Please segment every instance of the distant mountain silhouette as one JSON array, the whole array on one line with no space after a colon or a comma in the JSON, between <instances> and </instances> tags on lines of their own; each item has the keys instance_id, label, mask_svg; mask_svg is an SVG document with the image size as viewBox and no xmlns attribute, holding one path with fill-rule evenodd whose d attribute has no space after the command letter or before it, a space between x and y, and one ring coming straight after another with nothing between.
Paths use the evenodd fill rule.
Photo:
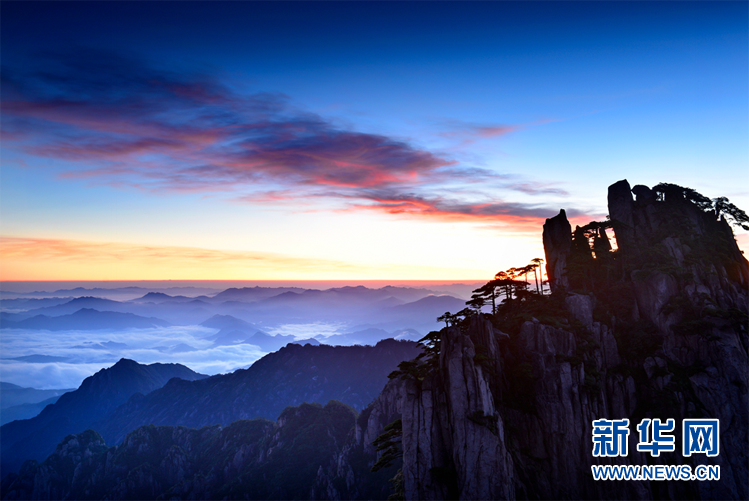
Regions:
<instances>
[{"instance_id":1,"label":"distant mountain silhouette","mask_svg":"<svg viewBox=\"0 0 749 501\"><path fill-rule=\"evenodd\" d=\"M79 433L126 401L135 393L148 393L161 387L174 377L192 381L207 377L178 364L160 364L142 365L127 359L122 359L112 367L104 369L85 379L77 390L63 394L56 403L48 406L37 416L31 419L11 422L0 427L0 469L3 475L16 470L27 459L42 460L53 451L57 443L68 434Z\"/></svg>"},{"instance_id":2,"label":"distant mountain silhouette","mask_svg":"<svg viewBox=\"0 0 749 501\"><path fill-rule=\"evenodd\" d=\"M285 288L281 287L277 288L257 287L235 288L229 288L213 296L214 301L222 302L225 301L240 301L244 302L251 301L256 301L291 291L301 292L306 289L294 287Z\"/></svg>"},{"instance_id":3,"label":"distant mountain silhouette","mask_svg":"<svg viewBox=\"0 0 749 501\"><path fill-rule=\"evenodd\" d=\"M388 332L382 329L374 328L368 328L361 330L344 334L337 334L329 336L323 339L324 344L346 346L358 344L361 345L374 345L381 340L392 337Z\"/></svg>"},{"instance_id":4,"label":"distant mountain silhouette","mask_svg":"<svg viewBox=\"0 0 749 501\"><path fill-rule=\"evenodd\" d=\"M122 312L124 305L118 301L88 296L82 296L61 304L33 309L25 312L25 316L28 318L38 315L55 316L67 315L72 314L82 309L94 309L99 311Z\"/></svg>"},{"instance_id":5,"label":"distant mountain silhouette","mask_svg":"<svg viewBox=\"0 0 749 501\"><path fill-rule=\"evenodd\" d=\"M405 303L407 301L391 296L376 301L373 305L377 307L383 308L397 306Z\"/></svg>"},{"instance_id":6,"label":"distant mountain silhouette","mask_svg":"<svg viewBox=\"0 0 749 501\"><path fill-rule=\"evenodd\" d=\"M150 302L154 303L173 302L186 302L193 301L197 298L180 295L173 296L160 292L150 292L141 297L131 300L128 302L139 303L145 303ZM202 296L203 299L207 296Z\"/></svg>"},{"instance_id":7,"label":"distant mountain silhouette","mask_svg":"<svg viewBox=\"0 0 749 501\"><path fill-rule=\"evenodd\" d=\"M397 329L401 330L405 327L413 328L420 332L427 333L432 330L439 329L441 325L435 319L448 311L455 313L465 308L465 301L449 295L430 295L415 301L391 307L383 308L374 315L368 316L371 326L388 330Z\"/></svg>"},{"instance_id":8,"label":"distant mountain silhouette","mask_svg":"<svg viewBox=\"0 0 749 501\"><path fill-rule=\"evenodd\" d=\"M100 311L88 308L83 308L72 314L53 317L45 315L37 315L27 319L14 322L10 321L3 321L2 328L36 329L58 331L56 330L70 330L74 329L83 330L141 328L162 327L170 325L170 323L154 317L144 317L133 314L108 311Z\"/></svg>"},{"instance_id":9,"label":"distant mountain silhouette","mask_svg":"<svg viewBox=\"0 0 749 501\"><path fill-rule=\"evenodd\" d=\"M263 351L274 352L291 343L302 345L309 344L316 345L320 344L318 340L313 338L300 340L296 340L294 336L290 335L270 335L258 330L254 335L246 339L245 343L259 346Z\"/></svg>"},{"instance_id":10,"label":"distant mountain silhouette","mask_svg":"<svg viewBox=\"0 0 749 501\"><path fill-rule=\"evenodd\" d=\"M250 419L260 417L271 419L278 416L285 407L306 402L326 403L333 398L361 410L377 396L388 380L387 376L401 361L414 358L421 350L415 343L391 340L382 341L373 347L352 346L346 347L289 345L256 361L250 368L197 381L172 380L163 387L144 396L138 394L92 427L104 436L108 444L118 443L130 431L144 424L179 425L194 427L216 424L226 425L238 419Z\"/></svg>"},{"instance_id":11,"label":"distant mountain silhouette","mask_svg":"<svg viewBox=\"0 0 749 501\"><path fill-rule=\"evenodd\" d=\"M306 290L288 291L259 301L254 307L267 307L271 305L284 305L309 308L347 309L354 305L375 305L383 301L395 302L399 304L405 302L412 302L424 298L434 292L422 289L387 287L379 289L372 289L361 286L326 289L321 291L313 289ZM380 303L381 307L388 303Z\"/></svg>"},{"instance_id":12,"label":"distant mountain silhouette","mask_svg":"<svg viewBox=\"0 0 749 501\"><path fill-rule=\"evenodd\" d=\"M358 286L333 288L324 290L282 287L229 288L211 297L206 295L195 297L183 295L171 295L168 290L148 290L136 288L117 290L123 294L144 293L133 299L119 301L88 295L66 300L59 298L47 300L13 299L13 312L0 312L0 328L34 328L60 330L61 323L73 321L63 316L75 314L84 308L104 312L114 312L158 319L174 325L199 325L219 329L243 330L250 336L262 326L299 323L340 322L362 326L359 330L376 327L389 332L398 329L413 328L425 333L440 326L435 319L448 310L456 312L463 308L461 301L426 289L387 286L377 289ZM145 326L141 324L111 322L98 328L124 328ZM68 292L105 293L98 289L75 289ZM52 321L39 315L58 318L52 327ZM10 304L3 300L2 305L10 310ZM341 338L340 344L348 343Z\"/></svg>"},{"instance_id":13,"label":"distant mountain silhouette","mask_svg":"<svg viewBox=\"0 0 749 501\"><path fill-rule=\"evenodd\" d=\"M228 328L220 331L215 335L208 338L214 341L213 346L221 346L243 344L249 343L248 339L252 336L248 332L241 330L236 330Z\"/></svg>"},{"instance_id":14,"label":"distant mountain silhouette","mask_svg":"<svg viewBox=\"0 0 749 501\"><path fill-rule=\"evenodd\" d=\"M0 426L7 423L17 420L23 420L32 418L38 415L47 405L54 404L59 398L59 396L55 396L40 402L34 403L27 403L5 408L0 411Z\"/></svg>"},{"instance_id":15,"label":"distant mountain silhouette","mask_svg":"<svg viewBox=\"0 0 749 501\"><path fill-rule=\"evenodd\" d=\"M9 291L0 291L0 295L5 297L24 298L53 298L59 296L91 296L114 297L128 299L136 298L140 294L145 294L149 292L166 292L172 294L187 294L191 295L204 294L213 294L219 291L216 288L187 286L183 287L160 287L150 288L134 286L129 287L107 288L90 288L78 287L70 289L63 289L52 291L15 292Z\"/></svg>"},{"instance_id":16,"label":"distant mountain silhouette","mask_svg":"<svg viewBox=\"0 0 749 501\"><path fill-rule=\"evenodd\" d=\"M346 287L327 289L325 293L340 296L355 297L364 300L374 302L390 300L394 299L401 302L412 302L430 295L439 295L440 293L432 290L406 287L387 286L377 289L373 289L362 286L346 286Z\"/></svg>"},{"instance_id":17,"label":"distant mountain silhouette","mask_svg":"<svg viewBox=\"0 0 749 501\"><path fill-rule=\"evenodd\" d=\"M316 345L320 344L318 340L313 338L298 340L292 335L270 335L261 331L257 331L253 334L242 328L238 329L227 327L215 334L206 338L214 341L213 346L225 346L243 344L248 344L258 346L263 352L271 352L276 351L291 343L303 345L308 344Z\"/></svg>"},{"instance_id":18,"label":"distant mountain silhouette","mask_svg":"<svg viewBox=\"0 0 749 501\"><path fill-rule=\"evenodd\" d=\"M442 312L453 310L458 311L465 308L465 301L448 295L442 295L438 296L428 296L413 302L400 305L389 308L389 311L411 315L418 313L431 314L443 310Z\"/></svg>"},{"instance_id":19,"label":"distant mountain silhouette","mask_svg":"<svg viewBox=\"0 0 749 501\"><path fill-rule=\"evenodd\" d=\"M418 331L414 329L403 329L398 331L394 331L392 334L394 339L399 340L409 340L416 341L420 340L424 335Z\"/></svg>"},{"instance_id":20,"label":"distant mountain silhouette","mask_svg":"<svg viewBox=\"0 0 749 501\"><path fill-rule=\"evenodd\" d=\"M162 350L172 353L183 353L188 352L199 351L198 349L184 343L180 343Z\"/></svg>"},{"instance_id":21,"label":"distant mountain silhouette","mask_svg":"<svg viewBox=\"0 0 749 501\"><path fill-rule=\"evenodd\" d=\"M85 349L108 350L120 350L128 348L128 344L111 341L108 341L99 343L91 342L86 342L80 345L76 345L71 348L78 349L82 348Z\"/></svg>"},{"instance_id":22,"label":"distant mountain silhouette","mask_svg":"<svg viewBox=\"0 0 749 501\"><path fill-rule=\"evenodd\" d=\"M23 387L13 384L5 382L0 382L0 409L4 410L10 407L26 404L33 404L41 402L54 397L58 397L65 393L74 389L62 389L42 390L31 388ZM19 357L18 359L28 357Z\"/></svg>"},{"instance_id":23,"label":"distant mountain silhouette","mask_svg":"<svg viewBox=\"0 0 749 501\"><path fill-rule=\"evenodd\" d=\"M216 314L210 318L200 323L199 325L206 327L218 329L243 329L250 330L257 329L250 323L229 315Z\"/></svg>"},{"instance_id":24,"label":"distant mountain silhouette","mask_svg":"<svg viewBox=\"0 0 749 501\"><path fill-rule=\"evenodd\" d=\"M71 361L70 357L35 354L30 354L30 355L8 358L2 358L8 360L20 361L24 362L33 363L43 363L64 362Z\"/></svg>"},{"instance_id":25,"label":"distant mountain silhouette","mask_svg":"<svg viewBox=\"0 0 749 501\"><path fill-rule=\"evenodd\" d=\"M215 313L216 307L203 301L190 298L183 301L179 300L156 302L134 302L120 303L119 309L142 316L161 318L175 325L195 325Z\"/></svg>"},{"instance_id":26,"label":"distant mountain silhouette","mask_svg":"<svg viewBox=\"0 0 749 501\"><path fill-rule=\"evenodd\" d=\"M50 298L43 298L39 299L35 298L25 298L3 299L0 302L4 308L18 310L29 310L58 305L68 302L75 298L69 297L54 297Z\"/></svg>"},{"instance_id":27,"label":"distant mountain silhouette","mask_svg":"<svg viewBox=\"0 0 749 501\"><path fill-rule=\"evenodd\" d=\"M132 302L151 301L158 302L160 301L173 299L173 297L164 293L158 292L149 292L142 297L131 300Z\"/></svg>"}]
</instances>

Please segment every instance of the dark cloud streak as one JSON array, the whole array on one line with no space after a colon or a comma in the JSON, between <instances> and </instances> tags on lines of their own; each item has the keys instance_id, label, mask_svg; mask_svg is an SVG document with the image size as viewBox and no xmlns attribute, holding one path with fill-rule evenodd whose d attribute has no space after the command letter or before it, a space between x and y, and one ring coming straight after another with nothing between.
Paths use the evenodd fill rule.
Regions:
<instances>
[{"instance_id":1,"label":"dark cloud streak","mask_svg":"<svg viewBox=\"0 0 749 501\"><path fill-rule=\"evenodd\" d=\"M565 194L559 189L514 182L489 170L463 167L454 160L419 148L396 138L341 129L317 115L295 109L285 95L269 93L244 94L236 91L209 72L157 68L133 57L90 50L79 50L74 53L50 53L35 59L38 68L2 68L2 104L4 141L32 155L65 160L77 167L65 177L85 177L111 184L150 189L188 191L241 191L249 194L238 197L245 200L267 200L297 189L303 194L348 200L353 208L365 208L410 215L457 217L480 220L520 217L547 217L552 212L534 205L496 201L480 203L461 201L448 202L429 193L453 185L453 196L460 196L454 185L482 184L533 194ZM482 137L501 135L515 130L512 126L470 126L471 132ZM274 195L264 198L261 186Z\"/></svg>"}]
</instances>

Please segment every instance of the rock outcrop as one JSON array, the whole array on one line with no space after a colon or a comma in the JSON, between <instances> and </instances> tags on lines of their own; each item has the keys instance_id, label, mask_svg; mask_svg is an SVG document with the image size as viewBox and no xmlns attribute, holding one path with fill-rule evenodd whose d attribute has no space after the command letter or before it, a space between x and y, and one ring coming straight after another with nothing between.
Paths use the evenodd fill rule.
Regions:
<instances>
[{"instance_id":1,"label":"rock outcrop","mask_svg":"<svg viewBox=\"0 0 749 501\"><path fill-rule=\"evenodd\" d=\"M543 227L543 240L545 251L547 276L552 290L569 287L569 283L566 274L567 258L571 250L572 241L571 234L571 227L566 217L566 213L563 208L558 215L552 218L547 219Z\"/></svg>"},{"instance_id":2,"label":"rock outcrop","mask_svg":"<svg viewBox=\"0 0 749 501\"><path fill-rule=\"evenodd\" d=\"M609 188L610 221L591 226L591 238L580 228L572 235L564 213L546 221L544 232L548 272L554 295L506 303L494 318L477 315L441 332L438 363L425 375L392 382L403 398L403 475L407 499L596 499L645 499L666 498L743 499L749 498L749 402L748 398L749 364L747 326L749 269L726 222L675 195L659 201L650 188L638 186L634 201L627 181L620 181ZM642 418L675 419L679 426L674 435L681 447L681 421L686 418L718 418L720 422L720 455L714 458L702 454L684 458L679 449L656 456L637 451L638 433L635 427ZM594 481L590 472L593 464L720 465L719 481ZM593 458L592 421L599 419L630 419L629 454L621 458ZM600 228L613 226L618 249L607 253L602 237ZM568 264L589 263L569 274ZM510 333L509 340L497 334L497 328Z\"/></svg>"}]
</instances>

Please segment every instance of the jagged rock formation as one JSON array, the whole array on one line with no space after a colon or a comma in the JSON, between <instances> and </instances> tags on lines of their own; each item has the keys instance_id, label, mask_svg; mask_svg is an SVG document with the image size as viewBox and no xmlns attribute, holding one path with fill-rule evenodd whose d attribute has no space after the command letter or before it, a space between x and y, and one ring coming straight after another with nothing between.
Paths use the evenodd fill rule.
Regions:
<instances>
[{"instance_id":1,"label":"jagged rock formation","mask_svg":"<svg viewBox=\"0 0 749 501\"><path fill-rule=\"evenodd\" d=\"M566 275L567 257L571 249L572 242L571 233L571 227L567 219L564 209L562 209L558 215L552 218L547 219L543 227L543 241L545 250L547 277L553 291L560 287L568 287L569 284Z\"/></svg>"},{"instance_id":2,"label":"jagged rock formation","mask_svg":"<svg viewBox=\"0 0 749 501\"><path fill-rule=\"evenodd\" d=\"M406 499L474 499L505 498L552 499L642 499L665 498L742 499L749 497L749 404L747 386L749 379L749 338L747 334L749 269L726 222L678 196L659 201L647 187L636 187L637 201L633 200L628 183L624 180L609 188L610 221L572 231L563 212L545 224L544 235L549 274L555 293L550 297L528 297L504 305L493 319L479 315L440 332L439 357L432 369L412 372L392 381L381 398L402 399L403 471ZM677 450L654 457L636 450L638 433L634 426L643 418L675 418L720 418L720 456L681 456L681 428L676 431ZM720 481L702 482L593 481L591 464L720 464ZM592 420L630 418L629 455L616 458L592 457ZM618 250L607 251L605 227L614 227ZM510 334L508 340L498 329Z\"/></svg>"}]
</instances>

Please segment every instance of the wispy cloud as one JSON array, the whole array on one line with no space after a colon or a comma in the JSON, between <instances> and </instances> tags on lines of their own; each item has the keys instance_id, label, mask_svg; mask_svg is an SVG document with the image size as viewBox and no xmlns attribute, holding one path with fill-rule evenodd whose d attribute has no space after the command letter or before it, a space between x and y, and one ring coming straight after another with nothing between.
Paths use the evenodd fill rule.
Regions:
<instances>
[{"instance_id":1,"label":"wispy cloud","mask_svg":"<svg viewBox=\"0 0 749 501\"><path fill-rule=\"evenodd\" d=\"M348 210L365 209L417 216L456 216L475 221L551 216L554 212L540 204L504 203L500 194L514 191L529 195L565 195L559 187L540 186L486 169L463 165L447 155L428 151L404 139L342 128L321 116L298 109L282 93L244 93L209 71L162 69L132 57L89 50L46 55L35 68L2 68L2 102L4 143L29 155L67 161L71 167L62 176L87 179L93 182L151 190L195 191L201 192L232 191L236 199L257 203L278 202L290 196L329 197L347 204ZM463 136L492 137L518 130L515 125L461 125ZM478 200L469 186L481 184L486 195ZM455 200L443 201L438 194L447 190Z\"/></svg>"},{"instance_id":2,"label":"wispy cloud","mask_svg":"<svg viewBox=\"0 0 749 501\"><path fill-rule=\"evenodd\" d=\"M414 193L408 193L395 190L383 189L379 190L359 190L354 197L365 202L351 206L356 209L380 210L391 214L408 215L417 215L449 221L481 221L489 223L501 223L516 229L530 225L533 231L538 231L538 220L554 216L555 212L541 204L535 205L499 201L483 202L472 202L462 201L458 198L427 196ZM571 214L577 214L576 210L570 209Z\"/></svg>"},{"instance_id":3,"label":"wispy cloud","mask_svg":"<svg viewBox=\"0 0 749 501\"><path fill-rule=\"evenodd\" d=\"M473 142L477 139L484 139L502 136L515 132L524 128L524 125L518 124L482 124L474 123L453 119L440 119L436 123L440 130L439 135L450 138L462 139L464 141Z\"/></svg>"}]
</instances>

